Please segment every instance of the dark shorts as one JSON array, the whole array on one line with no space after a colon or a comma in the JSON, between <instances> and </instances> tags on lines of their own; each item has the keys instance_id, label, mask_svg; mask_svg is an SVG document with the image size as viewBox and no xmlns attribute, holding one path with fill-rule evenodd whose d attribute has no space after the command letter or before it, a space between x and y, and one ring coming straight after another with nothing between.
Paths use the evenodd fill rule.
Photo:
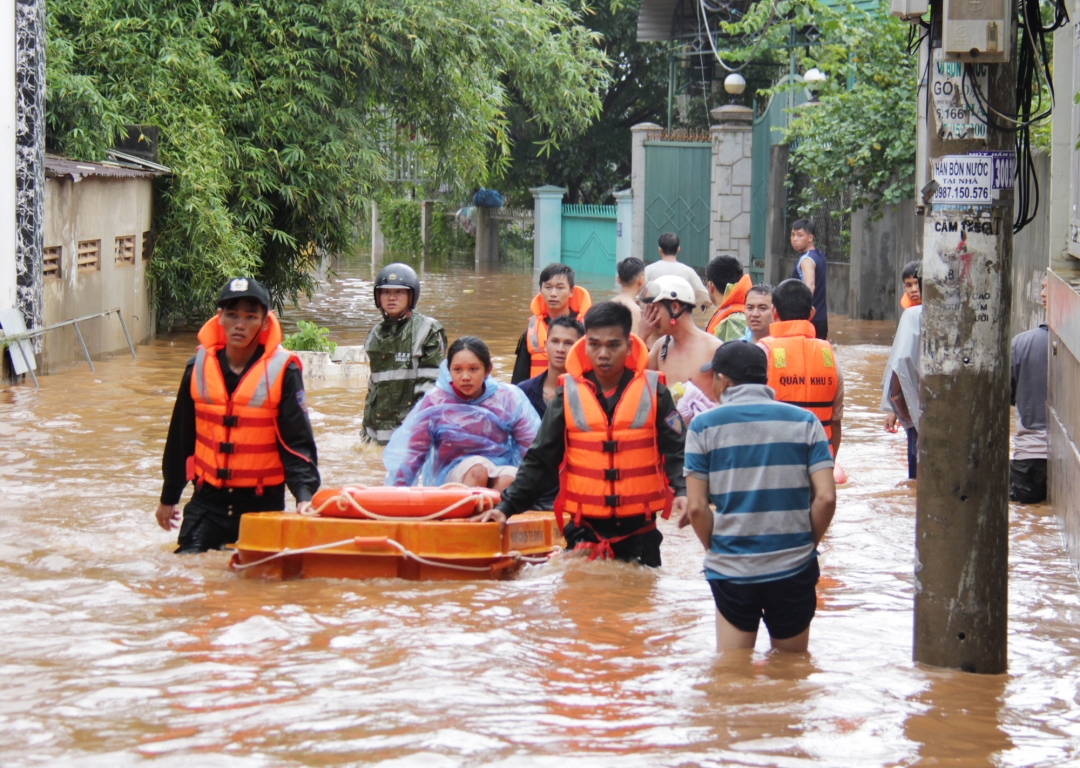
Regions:
<instances>
[{"instance_id":1,"label":"dark shorts","mask_svg":"<svg viewBox=\"0 0 1080 768\"><path fill-rule=\"evenodd\" d=\"M808 566L795 575L775 581L747 584L733 583L727 580L709 580L718 612L732 625L743 632L756 632L762 617L772 639L783 640L796 636L808 628L816 610L816 586L819 576L818 560L814 558Z\"/></svg>"},{"instance_id":2,"label":"dark shorts","mask_svg":"<svg viewBox=\"0 0 1080 768\"><path fill-rule=\"evenodd\" d=\"M1010 465L1010 477L1009 492L1010 500L1025 504L1039 503L1047 499L1047 459L1029 459L1027 460L1011 460Z\"/></svg>"},{"instance_id":3,"label":"dark shorts","mask_svg":"<svg viewBox=\"0 0 1080 768\"><path fill-rule=\"evenodd\" d=\"M827 340L828 336L828 320L827 313L823 313L821 317L816 316L811 320L816 332L816 338L822 340Z\"/></svg>"},{"instance_id":4,"label":"dark shorts","mask_svg":"<svg viewBox=\"0 0 1080 768\"><path fill-rule=\"evenodd\" d=\"M659 530L654 529L643 534L635 535L611 545L615 559L630 562L636 562L649 567L661 567L660 545L664 537ZM575 526L572 521L563 526L568 550L572 549L580 543L587 542L599 542L597 533L583 526Z\"/></svg>"},{"instance_id":5,"label":"dark shorts","mask_svg":"<svg viewBox=\"0 0 1080 768\"><path fill-rule=\"evenodd\" d=\"M229 514L227 510L220 510L193 498L184 508L182 521L179 533L177 554L190 554L222 549L228 544L234 543L238 540L241 513Z\"/></svg>"}]
</instances>

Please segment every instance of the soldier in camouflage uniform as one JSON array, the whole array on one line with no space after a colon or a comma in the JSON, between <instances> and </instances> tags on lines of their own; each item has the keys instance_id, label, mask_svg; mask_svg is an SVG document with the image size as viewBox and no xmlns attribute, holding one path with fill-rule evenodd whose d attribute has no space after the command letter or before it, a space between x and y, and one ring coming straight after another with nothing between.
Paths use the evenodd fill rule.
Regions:
<instances>
[{"instance_id":1,"label":"soldier in camouflage uniform","mask_svg":"<svg viewBox=\"0 0 1080 768\"><path fill-rule=\"evenodd\" d=\"M433 385L437 378L447 343L445 331L438 321L414 311L420 295L420 283L415 271L405 264L393 263L382 269L376 279L374 289L375 302L383 316L383 321L375 325L369 333L364 345L371 369L363 419L363 438L385 444L413 407Z\"/></svg>"}]
</instances>

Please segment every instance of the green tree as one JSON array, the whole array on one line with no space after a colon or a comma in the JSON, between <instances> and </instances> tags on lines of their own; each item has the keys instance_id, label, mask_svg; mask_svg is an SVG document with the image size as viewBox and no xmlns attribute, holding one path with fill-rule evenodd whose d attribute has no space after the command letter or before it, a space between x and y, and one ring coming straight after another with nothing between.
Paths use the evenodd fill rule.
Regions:
<instances>
[{"instance_id":1,"label":"green tree","mask_svg":"<svg viewBox=\"0 0 1080 768\"><path fill-rule=\"evenodd\" d=\"M379 193L403 125L425 139L416 148L434 171L431 184L465 188L486 182L493 171L504 172L511 160L510 109L524 108L553 144L584 130L598 113L608 76L595 33L577 23L580 15L562 0L358 0L222 2L186 0L51 0L47 23L48 140L50 147L78 159L100 159L127 122L161 126L161 159L175 174L162 182L155 222L155 252L150 268L155 304L164 323L200 318L212 306L217 288L231 274L255 274L269 283L279 304L312 289L310 266L324 253L341 252L349 246L366 201Z\"/></svg>"},{"instance_id":2,"label":"green tree","mask_svg":"<svg viewBox=\"0 0 1080 768\"><path fill-rule=\"evenodd\" d=\"M511 123L512 161L498 181L514 205L531 205L532 199L527 189L544 183L566 187L570 203L604 203L613 190L628 186L631 172L631 126L643 122L662 122L666 120L668 61L666 45L637 42L637 15L642 0L601 1L583 12L579 21L599 37L601 47L610 62L610 77L601 95L602 111L584 131L567 139L552 142L546 126L520 101L509 113Z\"/></svg>"}]
</instances>

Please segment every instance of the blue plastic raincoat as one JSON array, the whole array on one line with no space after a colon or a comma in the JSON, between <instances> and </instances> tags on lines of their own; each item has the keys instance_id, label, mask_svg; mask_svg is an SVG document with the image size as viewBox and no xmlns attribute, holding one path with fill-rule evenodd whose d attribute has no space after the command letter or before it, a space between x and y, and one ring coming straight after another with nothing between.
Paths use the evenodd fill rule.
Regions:
<instances>
[{"instance_id":1,"label":"blue plastic raincoat","mask_svg":"<svg viewBox=\"0 0 1080 768\"><path fill-rule=\"evenodd\" d=\"M485 380L483 394L477 399L465 400L457 396L451 387L449 371L444 360L434 388L423 397L410 412L402 425L393 434L383 453L383 461L387 472L384 485L412 486L420 476L424 485L441 485L452 468L468 455L489 458L496 466L518 466L540 427L540 420L526 396L518 387L501 383L488 376Z\"/></svg>"}]
</instances>

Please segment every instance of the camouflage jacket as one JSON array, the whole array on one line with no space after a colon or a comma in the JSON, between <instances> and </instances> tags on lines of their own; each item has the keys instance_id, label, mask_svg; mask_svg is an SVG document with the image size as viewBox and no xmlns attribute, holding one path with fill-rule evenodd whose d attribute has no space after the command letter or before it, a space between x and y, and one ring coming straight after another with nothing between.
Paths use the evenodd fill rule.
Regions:
<instances>
[{"instance_id":1,"label":"camouflage jacket","mask_svg":"<svg viewBox=\"0 0 1080 768\"><path fill-rule=\"evenodd\" d=\"M404 319L395 321L385 320L375 325L369 333L364 345L371 369L363 418L364 438L383 444L388 441L392 433L403 421L416 402L435 384L446 349L446 334L441 324L432 318L413 312Z\"/></svg>"}]
</instances>

